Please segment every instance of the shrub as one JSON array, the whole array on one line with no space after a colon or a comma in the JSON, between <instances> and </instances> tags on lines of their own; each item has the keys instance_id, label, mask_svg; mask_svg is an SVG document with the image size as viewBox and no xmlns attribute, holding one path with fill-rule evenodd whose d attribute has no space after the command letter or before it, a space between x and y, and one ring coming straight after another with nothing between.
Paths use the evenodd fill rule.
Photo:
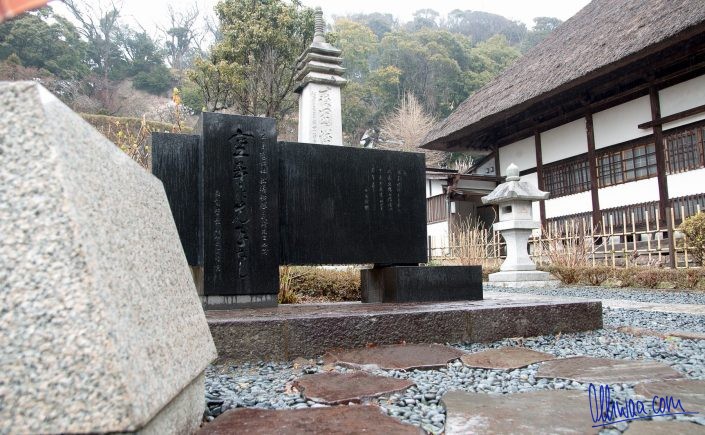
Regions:
<instances>
[{"instance_id":1,"label":"shrub","mask_svg":"<svg viewBox=\"0 0 705 435\"><path fill-rule=\"evenodd\" d=\"M702 212L687 218L683 221L679 227L679 230L685 234L690 254L691 252L694 262L699 266L704 265L703 261L705 256L705 213Z\"/></svg>"},{"instance_id":2,"label":"shrub","mask_svg":"<svg viewBox=\"0 0 705 435\"><path fill-rule=\"evenodd\" d=\"M545 269L552 274L559 279L560 279L563 284L569 285L578 282L580 274L580 268L573 266L558 265L552 264Z\"/></svg>"},{"instance_id":3,"label":"shrub","mask_svg":"<svg viewBox=\"0 0 705 435\"><path fill-rule=\"evenodd\" d=\"M578 272L580 281L590 285L597 286L601 285L605 281L612 276L614 271L612 268L605 266L596 266L594 267L587 267L583 268Z\"/></svg>"}]
</instances>

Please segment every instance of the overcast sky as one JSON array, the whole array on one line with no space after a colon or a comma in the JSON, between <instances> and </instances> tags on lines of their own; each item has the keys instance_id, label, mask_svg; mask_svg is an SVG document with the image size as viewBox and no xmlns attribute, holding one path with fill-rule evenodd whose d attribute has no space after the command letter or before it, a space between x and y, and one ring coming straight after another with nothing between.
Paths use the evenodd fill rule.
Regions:
<instances>
[{"instance_id":1,"label":"overcast sky","mask_svg":"<svg viewBox=\"0 0 705 435\"><path fill-rule=\"evenodd\" d=\"M391 13L403 22L410 21L415 10L428 8L436 10L443 16L455 9L485 11L501 15L513 20L523 21L530 29L533 17L544 16L556 17L562 20L568 19L587 4L590 0L401 0L382 1L378 0L302 0L303 4L310 7L321 6L327 18L356 13L367 13L374 12ZM133 20L146 28L153 35L156 31L156 25L165 25L165 12L169 3L177 9L186 9L195 4L204 12L211 14L218 0L115 0L115 4L122 4L121 12L127 23ZM58 9L62 7L58 2L52 2L53 6ZM97 3L102 0L95 0L90 3Z\"/></svg>"}]
</instances>

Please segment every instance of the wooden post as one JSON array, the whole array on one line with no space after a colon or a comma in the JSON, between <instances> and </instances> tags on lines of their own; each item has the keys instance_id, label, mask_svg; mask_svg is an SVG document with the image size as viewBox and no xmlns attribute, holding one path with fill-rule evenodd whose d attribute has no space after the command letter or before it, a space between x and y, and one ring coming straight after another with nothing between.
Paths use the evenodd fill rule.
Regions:
<instances>
[{"instance_id":1,"label":"wooden post","mask_svg":"<svg viewBox=\"0 0 705 435\"><path fill-rule=\"evenodd\" d=\"M598 185L598 177L596 163L596 158L593 121L592 114L588 112L586 115L586 128L588 151L588 158L590 179L592 206L592 216L594 221L599 221L601 214L599 202Z\"/></svg>"},{"instance_id":2,"label":"wooden post","mask_svg":"<svg viewBox=\"0 0 705 435\"><path fill-rule=\"evenodd\" d=\"M674 237L674 225L672 211L673 210L669 207L666 208L666 213L667 229L669 237L669 259L670 267L674 269L676 268L675 238Z\"/></svg>"},{"instance_id":3,"label":"wooden post","mask_svg":"<svg viewBox=\"0 0 705 435\"><path fill-rule=\"evenodd\" d=\"M538 188L543 191L545 190L543 172L542 156L541 139L540 133L536 131L534 136L535 140L535 150L536 158L537 178ZM539 201L540 219L542 229L546 224L545 201Z\"/></svg>"},{"instance_id":4,"label":"wooden post","mask_svg":"<svg viewBox=\"0 0 705 435\"><path fill-rule=\"evenodd\" d=\"M666 212L666 208L670 208L665 161L666 157L665 152L665 147L662 130L662 126L660 123L653 126L653 136L655 144L656 161L659 195L659 210L662 216L666 215L667 220L669 215ZM657 121L661 118L660 113L660 104L658 91L654 85L649 88L650 94L650 98L652 121ZM669 239L673 238L669 232Z\"/></svg>"}]
</instances>

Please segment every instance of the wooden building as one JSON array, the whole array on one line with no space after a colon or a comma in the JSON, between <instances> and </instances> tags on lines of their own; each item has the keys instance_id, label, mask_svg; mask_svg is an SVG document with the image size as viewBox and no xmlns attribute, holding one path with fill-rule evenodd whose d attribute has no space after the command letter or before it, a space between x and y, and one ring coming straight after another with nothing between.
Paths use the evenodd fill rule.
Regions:
<instances>
[{"instance_id":1,"label":"wooden building","mask_svg":"<svg viewBox=\"0 0 705 435\"><path fill-rule=\"evenodd\" d=\"M610 215L616 224L636 210L634 225L643 225L644 216L665 220L667 207L674 207L677 215L683 210L692 215L698 204L705 208L705 167L703 141L705 134L705 0L594 0L496 78L465 101L446 119L438 123L425 138L422 148L447 151L483 150L491 152L500 182L508 165L513 162L520 167L522 178L551 193L551 199L535 205L535 213L544 223L579 217L598 222Z\"/></svg>"}]
</instances>

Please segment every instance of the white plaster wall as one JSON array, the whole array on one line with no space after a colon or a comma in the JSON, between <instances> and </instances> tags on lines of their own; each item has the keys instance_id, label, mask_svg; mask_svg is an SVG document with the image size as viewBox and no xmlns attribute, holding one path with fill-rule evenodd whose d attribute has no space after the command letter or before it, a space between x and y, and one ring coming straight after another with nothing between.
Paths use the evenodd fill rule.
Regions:
<instances>
[{"instance_id":1,"label":"white plaster wall","mask_svg":"<svg viewBox=\"0 0 705 435\"><path fill-rule=\"evenodd\" d=\"M598 189L600 207L604 209L659 200L658 182L656 177L651 178Z\"/></svg>"},{"instance_id":2,"label":"white plaster wall","mask_svg":"<svg viewBox=\"0 0 705 435\"><path fill-rule=\"evenodd\" d=\"M484 163L474 170L474 174L486 176L495 176L495 159L491 157Z\"/></svg>"},{"instance_id":3,"label":"white plaster wall","mask_svg":"<svg viewBox=\"0 0 705 435\"><path fill-rule=\"evenodd\" d=\"M448 224L446 220L442 222L435 223L433 224L427 225L427 235L433 237L441 237L439 236L448 237Z\"/></svg>"},{"instance_id":4,"label":"white plaster wall","mask_svg":"<svg viewBox=\"0 0 705 435\"><path fill-rule=\"evenodd\" d=\"M673 198L697 194L705 193L705 168L704 168L694 170L676 174L668 175L667 179L669 198Z\"/></svg>"},{"instance_id":5,"label":"white plaster wall","mask_svg":"<svg viewBox=\"0 0 705 435\"><path fill-rule=\"evenodd\" d=\"M595 148L598 149L613 145L640 137L649 135L653 133L652 129L638 129L638 125L651 120L650 100L649 96L644 96L639 98L603 111L593 114L593 122L595 142Z\"/></svg>"},{"instance_id":6,"label":"white plaster wall","mask_svg":"<svg viewBox=\"0 0 705 435\"><path fill-rule=\"evenodd\" d=\"M444 180L430 180L431 182L431 188L429 192L428 187L428 182L427 185L427 197L438 195L443 193L443 187L446 183L446 181Z\"/></svg>"},{"instance_id":7,"label":"white plaster wall","mask_svg":"<svg viewBox=\"0 0 705 435\"><path fill-rule=\"evenodd\" d=\"M552 199L545 200L546 218L551 218L587 212L592 211L592 205L591 192L587 191L576 194L564 196Z\"/></svg>"},{"instance_id":8,"label":"white plaster wall","mask_svg":"<svg viewBox=\"0 0 705 435\"><path fill-rule=\"evenodd\" d=\"M516 164L519 168L520 171L537 167L536 166L535 140L533 136L527 138L502 147L499 149L500 171L500 175L506 175L506 168L512 163Z\"/></svg>"},{"instance_id":9,"label":"white plaster wall","mask_svg":"<svg viewBox=\"0 0 705 435\"><path fill-rule=\"evenodd\" d=\"M705 104L705 75L678 84L659 91L660 108L662 117L668 116L691 108ZM673 122L664 124L663 129L668 129L705 119L705 113L696 115Z\"/></svg>"},{"instance_id":10,"label":"white plaster wall","mask_svg":"<svg viewBox=\"0 0 705 435\"><path fill-rule=\"evenodd\" d=\"M542 162L546 164L588 152L587 151L587 142L586 123L584 117L575 121L560 126L542 133L541 134Z\"/></svg>"},{"instance_id":11,"label":"white plaster wall","mask_svg":"<svg viewBox=\"0 0 705 435\"><path fill-rule=\"evenodd\" d=\"M491 191L496 187L496 183L492 181L468 180L460 180L458 183L458 187L462 188L473 189L483 189Z\"/></svg>"},{"instance_id":12,"label":"white plaster wall","mask_svg":"<svg viewBox=\"0 0 705 435\"><path fill-rule=\"evenodd\" d=\"M343 145L342 132L341 91L339 87L314 83L308 83L304 88L299 98L299 108L298 141L305 143L313 143L335 145ZM321 119L321 114L322 108L317 100L319 94L324 93L329 96L330 108L329 120ZM324 130L328 130L325 134L321 134ZM330 136L329 140L324 138Z\"/></svg>"}]
</instances>

